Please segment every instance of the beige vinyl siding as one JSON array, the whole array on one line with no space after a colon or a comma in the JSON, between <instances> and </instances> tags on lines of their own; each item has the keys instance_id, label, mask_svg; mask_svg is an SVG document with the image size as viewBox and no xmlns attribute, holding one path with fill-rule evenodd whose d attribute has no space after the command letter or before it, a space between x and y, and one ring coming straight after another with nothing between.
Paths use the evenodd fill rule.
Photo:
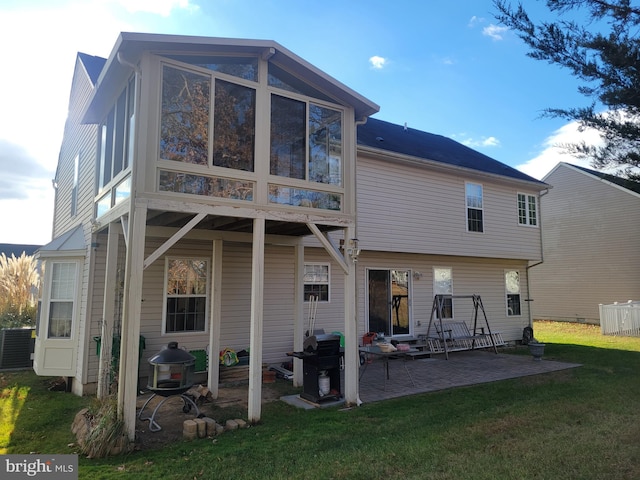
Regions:
<instances>
[{"instance_id":1,"label":"beige vinyl siding","mask_svg":"<svg viewBox=\"0 0 640 480\"><path fill-rule=\"evenodd\" d=\"M58 186L56 193L53 238L57 237L81 223L86 222L93 218L97 140L97 125L80 124L80 117L92 93L93 88L80 61L78 59L74 75L72 91L69 107L69 113L65 126L64 140L62 144L59 157L56 182ZM75 157L80 155L77 202L77 215L71 216L71 200L73 184Z\"/></svg>"},{"instance_id":2,"label":"beige vinyl siding","mask_svg":"<svg viewBox=\"0 0 640 480\"><path fill-rule=\"evenodd\" d=\"M517 193L521 192L537 196L539 192L484 179L465 177L463 173L450 174L423 168L369 159L361 156L358 163L358 236L362 250L369 250L483 257L526 259L535 260L541 257L539 228L518 226ZM484 233L466 232L465 181L483 184Z\"/></svg>"},{"instance_id":3,"label":"beige vinyl siding","mask_svg":"<svg viewBox=\"0 0 640 480\"><path fill-rule=\"evenodd\" d=\"M268 363L285 361L287 352L292 351L294 319L293 303L294 279L294 248L267 245L265 249L265 284L263 360ZM251 247L247 244L223 242L221 348L231 348L237 351L248 348L250 339L251 291ZM162 334L162 327L165 257L161 257L144 271L143 304L141 319L141 333L146 339L146 349L143 355L142 369L150 357L171 341L176 341L188 350L207 349L209 344L209 323L205 333L178 333ZM202 257L211 260L211 242L186 241L179 243L167 252L168 256ZM146 251L147 256L161 244L157 238L147 242ZM145 370L141 370L141 375L146 374Z\"/></svg>"},{"instance_id":4,"label":"beige vinyl siding","mask_svg":"<svg viewBox=\"0 0 640 480\"><path fill-rule=\"evenodd\" d=\"M640 195L613 185L565 164L560 164L545 180L554 187L542 199L542 216L544 263L531 269L531 290L534 318L541 319L584 321L591 323L599 323L598 305L640 299Z\"/></svg>"},{"instance_id":5,"label":"beige vinyl siding","mask_svg":"<svg viewBox=\"0 0 640 480\"><path fill-rule=\"evenodd\" d=\"M480 295L485 309L491 330L502 334L506 341L521 340L523 328L529 324L528 309L526 298L526 263L521 261L408 254L389 254L374 252L365 252L358 261L358 293L359 331L366 332L367 299L366 294L366 268L411 270L411 303L410 307L413 332L414 336L427 333L433 302L433 267L452 267L454 295ZM521 278L521 307L522 315L507 317L504 277L504 271L509 269L519 270ZM454 319L465 322L472 327L472 301L468 299L454 299ZM478 316L478 326L484 326L484 317ZM412 275L417 274L418 278Z\"/></svg>"},{"instance_id":6,"label":"beige vinyl siding","mask_svg":"<svg viewBox=\"0 0 640 480\"><path fill-rule=\"evenodd\" d=\"M88 246L93 242L89 223L93 216L93 199L95 188L95 154L97 138L97 126L80 124L80 117L92 93L93 87L81 62L76 60L67 119L65 125L64 136L59 155L56 181L57 187L54 204L42 208L53 208L53 239L84 223L84 233L87 252L78 282L82 282L78 318L80 322L77 341L77 353L78 357L76 377L82 381L73 383L74 391L81 393L81 385L92 373L93 365L87 361L92 357L91 352L91 335L94 330L93 322L87 324L86 318L93 318L93 313L88 315L92 308L92 297L88 296L91 288L92 268L91 250ZM77 200L76 214L71 216L71 205L75 160L79 156Z\"/></svg>"}]
</instances>

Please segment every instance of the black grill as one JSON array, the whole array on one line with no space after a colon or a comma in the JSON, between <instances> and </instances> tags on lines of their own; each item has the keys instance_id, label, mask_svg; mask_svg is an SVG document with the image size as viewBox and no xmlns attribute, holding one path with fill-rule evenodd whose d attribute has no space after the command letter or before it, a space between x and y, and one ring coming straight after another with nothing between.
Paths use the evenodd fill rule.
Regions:
<instances>
[{"instance_id":1,"label":"black grill","mask_svg":"<svg viewBox=\"0 0 640 480\"><path fill-rule=\"evenodd\" d=\"M292 355L303 360L303 392L299 395L305 399L315 403L342 399L340 372L342 353L340 346L340 336L332 334L324 334L307 337L304 342L304 350L300 352L294 352Z\"/></svg>"}]
</instances>

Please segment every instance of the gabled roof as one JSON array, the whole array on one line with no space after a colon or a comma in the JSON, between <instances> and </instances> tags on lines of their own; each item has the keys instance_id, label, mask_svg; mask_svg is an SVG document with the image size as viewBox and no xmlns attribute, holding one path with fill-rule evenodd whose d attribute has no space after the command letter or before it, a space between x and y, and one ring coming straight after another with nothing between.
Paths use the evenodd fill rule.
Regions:
<instances>
[{"instance_id":1,"label":"gabled roof","mask_svg":"<svg viewBox=\"0 0 640 480\"><path fill-rule=\"evenodd\" d=\"M39 257L70 256L85 255L85 243L83 227L82 225L77 225L77 226L59 236L37 250L36 255Z\"/></svg>"},{"instance_id":2,"label":"gabled roof","mask_svg":"<svg viewBox=\"0 0 640 480\"><path fill-rule=\"evenodd\" d=\"M606 173L590 169L580 166L561 162L570 166L587 173L631 191L635 193L640 194L640 182L638 182Z\"/></svg>"},{"instance_id":3,"label":"gabled roof","mask_svg":"<svg viewBox=\"0 0 640 480\"><path fill-rule=\"evenodd\" d=\"M78 57L81 61L85 68L94 87L106 62L106 59L101 57L89 55L78 51Z\"/></svg>"},{"instance_id":4,"label":"gabled roof","mask_svg":"<svg viewBox=\"0 0 640 480\"><path fill-rule=\"evenodd\" d=\"M343 104L353 106L356 119L362 119L379 111L379 106L274 41L195 36L121 32L97 80L97 85L85 116L85 123L99 123L108 107L112 96L116 95L124 80L131 75L131 66L137 64L141 54L147 51L158 54L169 53L188 53L192 54L216 52L222 54L249 54L260 55L292 72Z\"/></svg>"},{"instance_id":5,"label":"gabled roof","mask_svg":"<svg viewBox=\"0 0 640 480\"><path fill-rule=\"evenodd\" d=\"M408 156L427 162L435 162L446 166L473 170L486 174L496 175L516 180L534 183L541 187L546 187L546 184L507 165L446 137L394 124L370 117L365 124L358 126L357 139L358 146L371 148Z\"/></svg>"}]
</instances>

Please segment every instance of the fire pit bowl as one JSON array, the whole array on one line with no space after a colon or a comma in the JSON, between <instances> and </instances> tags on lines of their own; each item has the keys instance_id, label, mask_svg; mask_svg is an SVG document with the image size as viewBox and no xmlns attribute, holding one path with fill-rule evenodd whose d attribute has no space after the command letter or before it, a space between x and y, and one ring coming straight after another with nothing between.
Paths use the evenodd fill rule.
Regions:
<instances>
[{"instance_id":1,"label":"fire pit bowl","mask_svg":"<svg viewBox=\"0 0 640 480\"><path fill-rule=\"evenodd\" d=\"M169 397L179 395L183 401L183 412L188 413L195 407L196 416L200 414L198 408L192 398L185 394L193 385L196 358L188 352L178 347L178 342L170 342L166 347L149 359L149 373L147 387L152 393L151 397L146 401L138 414L139 420L150 420L149 430L154 432L162 429L155 419L156 414L162 405ZM142 417L143 413L148 404L157 395L165 397L155 408L151 417Z\"/></svg>"},{"instance_id":2,"label":"fire pit bowl","mask_svg":"<svg viewBox=\"0 0 640 480\"><path fill-rule=\"evenodd\" d=\"M193 385L193 378L195 370L195 364L196 358L188 352L178 347L178 342L170 342L167 347L149 359L149 372L147 388L151 391L159 395L166 396L181 394L190 389Z\"/></svg>"}]
</instances>

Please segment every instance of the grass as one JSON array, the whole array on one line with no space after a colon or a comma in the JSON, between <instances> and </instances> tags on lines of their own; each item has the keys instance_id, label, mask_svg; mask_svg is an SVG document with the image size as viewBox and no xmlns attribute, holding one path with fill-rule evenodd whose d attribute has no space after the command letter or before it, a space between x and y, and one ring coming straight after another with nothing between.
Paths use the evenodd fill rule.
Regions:
<instances>
[{"instance_id":1,"label":"grass","mask_svg":"<svg viewBox=\"0 0 640 480\"><path fill-rule=\"evenodd\" d=\"M201 479L370 479L385 478L424 479L543 479L551 478L618 479L640 478L640 424L636 418L640 407L640 338L604 337L597 326L536 322L534 335L546 344L545 359L578 362L584 365L575 369L363 405L350 410L327 409L308 411L295 409L279 401L264 406L262 424L216 438L176 443L161 450L140 452L99 460L80 459L80 479L138 478ZM28 373L2 375L0 450L5 453L73 453L67 445L73 441L69 429L74 413L90 401L60 392L48 392L44 381ZM3 426L13 421L14 429Z\"/></svg>"}]
</instances>

